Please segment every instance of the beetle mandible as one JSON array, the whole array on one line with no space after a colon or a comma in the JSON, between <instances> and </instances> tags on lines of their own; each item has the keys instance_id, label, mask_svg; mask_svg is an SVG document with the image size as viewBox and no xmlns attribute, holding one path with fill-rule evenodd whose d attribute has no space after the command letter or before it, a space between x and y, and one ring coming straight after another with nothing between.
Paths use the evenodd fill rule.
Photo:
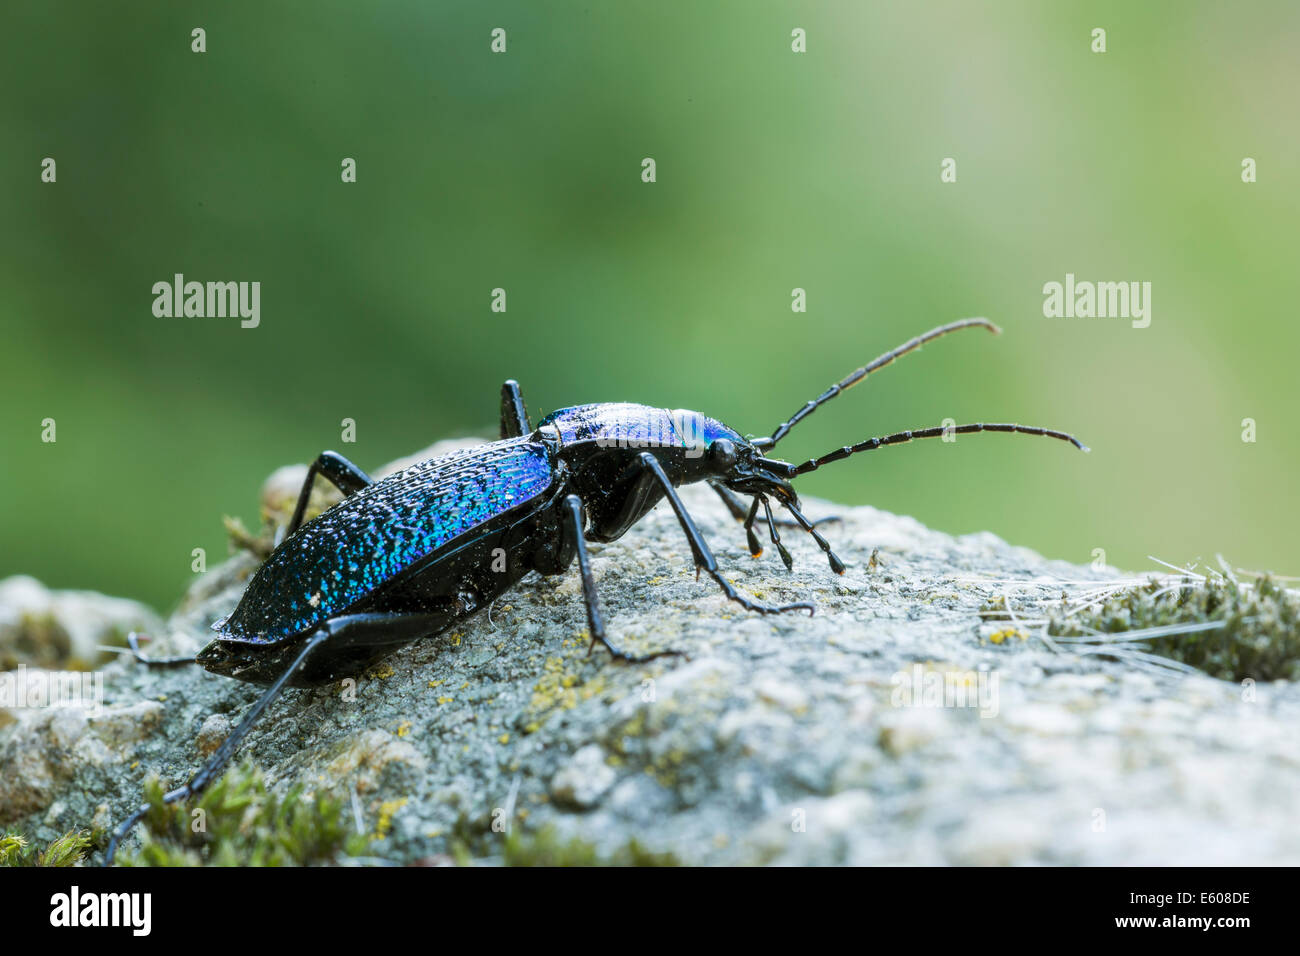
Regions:
<instances>
[{"instance_id":1,"label":"beetle mandible","mask_svg":"<svg viewBox=\"0 0 1300 956\"><path fill-rule=\"evenodd\" d=\"M1048 436L1088 449L1069 433L1011 423L937 426L868 439L796 465L766 456L796 425L861 379L939 336L971 326L999 332L988 319L972 318L941 325L862 366L809 402L765 438L747 438L708 415L629 404L582 405L556 410L532 428L517 382L507 380L501 392L501 440L422 462L377 482L335 452L323 452L311 466L282 539L251 579L235 611L212 625L217 637L194 658L147 659L132 634L131 647L140 662L164 666L195 661L215 673L269 686L191 782L165 794L168 803L194 796L217 777L261 714L286 686L311 686L351 675L412 641L436 635L488 606L529 572L558 575L578 561L591 639L619 659L639 663L679 651L629 655L608 641L586 543L615 541L661 501L667 499L689 544L697 571L707 573L729 599L761 615L814 609L807 601L773 606L745 597L724 577L709 546L676 492L678 485L706 481L745 528L751 554L762 553L754 527L761 507L771 540L788 569L793 560L779 538L773 503L791 514L794 525L811 535L837 574L845 566L803 511L790 480L851 455L917 439L986 431ZM307 523L302 520L317 475L336 485L346 498ZM114 834L105 859L110 864L117 845L148 809L142 806Z\"/></svg>"}]
</instances>

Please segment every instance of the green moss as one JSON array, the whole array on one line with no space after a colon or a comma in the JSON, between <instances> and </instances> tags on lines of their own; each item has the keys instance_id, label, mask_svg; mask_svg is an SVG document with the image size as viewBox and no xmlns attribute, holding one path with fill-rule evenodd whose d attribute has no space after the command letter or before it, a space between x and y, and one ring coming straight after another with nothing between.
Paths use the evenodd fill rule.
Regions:
<instances>
[{"instance_id":1,"label":"green moss","mask_svg":"<svg viewBox=\"0 0 1300 956\"><path fill-rule=\"evenodd\" d=\"M634 838L606 857L600 856L595 845L576 837L568 840L562 840L551 826L530 832L515 831L507 836L504 845L504 862L506 866L541 867L572 866L681 866L676 856L670 853L655 853L645 848Z\"/></svg>"},{"instance_id":2,"label":"green moss","mask_svg":"<svg viewBox=\"0 0 1300 956\"><path fill-rule=\"evenodd\" d=\"M43 851L38 850L27 840L18 834L7 833L0 837L0 866L14 866L70 867L80 864L100 841L99 834L84 830L73 830L56 839Z\"/></svg>"},{"instance_id":3,"label":"green moss","mask_svg":"<svg viewBox=\"0 0 1300 956\"><path fill-rule=\"evenodd\" d=\"M151 808L140 825L145 842L137 852L119 854L119 865L156 866L240 865L247 866L321 865L336 862L343 856L357 856L365 850L370 837L356 833L342 803L320 793L309 797L302 787L293 787L282 799L269 792L259 770L248 765L227 773L195 801L169 805L163 804L163 788L155 778L146 783L146 798Z\"/></svg>"},{"instance_id":4,"label":"green moss","mask_svg":"<svg viewBox=\"0 0 1300 956\"><path fill-rule=\"evenodd\" d=\"M1101 634L1122 634L1152 628L1222 622L1222 627L1190 633L1158 635L1146 638L1140 633L1133 634L1148 652L1186 664L1223 680L1240 681L1250 678L1259 681L1300 679L1300 597L1265 576L1247 585L1230 576L1215 575L1199 583L1190 582L1184 587L1171 587L1167 581L1157 581L1117 593L1102 604L1078 615L1056 617L1050 622L1048 632L1054 636L1086 638Z\"/></svg>"}]
</instances>

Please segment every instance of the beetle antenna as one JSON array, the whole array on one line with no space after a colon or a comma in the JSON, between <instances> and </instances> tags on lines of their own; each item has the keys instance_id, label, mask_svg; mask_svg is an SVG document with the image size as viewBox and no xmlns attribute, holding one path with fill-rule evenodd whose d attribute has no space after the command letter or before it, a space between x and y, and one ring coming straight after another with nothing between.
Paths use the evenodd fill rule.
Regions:
<instances>
[{"instance_id":1,"label":"beetle antenna","mask_svg":"<svg viewBox=\"0 0 1300 956\"><path fill-rule=\"evenodd\" d=\"M859 368L806 404L773 432L770 438L760 438L752 441L753 445L762 450L772 449L797 424L821 406L854 385L873 372L888 365L901 356L917 349L929 341L960 329L972 327L983 327L996 334L1000 333L1000 329L986 318L978 317L959 320L933 329L908 341Z\"/></svg>"},{"instance_id":2,"label":"beetle antenna","mask_svg":"<svg viewBox=\"0 0 1300 956\"><path fill-rule=\"evenodd\" d=\"M1090 449L1073 436L1064 432L1033 426L1024 426L1016 424L997 424L975 423L955 426L939 426L916 430L909 430L882 437L874 437L857 444L843 447L820 457L811 459L793 468L794 475L807 474L826 464L841 460L859 452L870 451L884 446L909 442L913 440L979 432L993 432L1014 433L1049 437L1069 442L1086 453Z\"/></svg>"}]
</instances>

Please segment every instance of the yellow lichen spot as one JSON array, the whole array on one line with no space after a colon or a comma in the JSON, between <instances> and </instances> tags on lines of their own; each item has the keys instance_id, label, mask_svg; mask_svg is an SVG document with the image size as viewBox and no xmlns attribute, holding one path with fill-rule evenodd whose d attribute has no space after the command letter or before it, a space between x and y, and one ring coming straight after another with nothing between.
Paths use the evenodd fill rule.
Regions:
<instances>
[{"instance_id":1,"label":"yellow lichen spot","mask_svg":"<svg viewBox=\"0 0 1300 956\"><path fill-rule=\"evenodd\" d=\"M390 665L386 664L381 667L376 668L371 670L368 676L374 679L384 680L390 677L395 673L395 669Z\"/></svg>"},{"instance_id":2,"label":"yellow lichen spot","mask_svg":"<svg viewBox=\"0 0 1300 956\"><path fill-rule=\"evenodd\" d=\"M157 696L157 700L160 702L165 702L167 699L167 695L163 694Z\"/></svg>"},{"instance_id":3,"label":"yellow lichen spot","mask_svg":"<svg viewBox=\"0 0 1300 956\"><path fill-rule=\"evenodd\" d=\"M535 733L536 731L540 729L540 723L536 721L532 721L524 727L524 733L529 734Z\"/></svg>"},{"instance_id":4,"label":"yellow lichen spot","mask_svg":"<svg viewBox=\"0 0 1300 956\"><path fill-rule=\"evenodd\" d=\"M410 721L402 721L399 725L396 732L399 738L409 735L412 726Z\"/></svg>"},{"instance_id":5,"label":"yellow lichen spot","mask_svg":"<svg viewBox=\"0 0 1300 956\"><path fill-rule=\"evenodd\" d=\"M388 801L381 804L376 827L375 838L383 840L391 829L393 817L407 802L407 798L402 798L398 800Z\"/></svg>"},{"instance_id":6,"label":"yellow lichen spot","mask_svg":"<svg viewBox=\"0 0 1300 956\"><path fill-rule=\"evenodd\" d=\"M1023 640L1027 639L1027 634L1015 627L998 630L989 636L990 643L1001 644L1006 640L1013 637Z\"/></svg>"},{"instance_id":7,"label":"yellow lichen spot","mask_svg":"<svg viewBox=\"0 0 1300 956\"><path fill-rule=\"evenodd\" d=\"M462 636L459 632L455 634L451 635L450 641L453 647L458 647L462 644Z\"/></svg>"},{"instance_id":8,"label":"yellow lichen spot","mask_svg":"<svg viewBox=\"0 0 1300 956\"><path fill-rule=\"evenodd\" d=\"M133 770L137 769L140 765L140 761L136 760L130 765L130 769Z\"/></svg>"},{"instance_id":9,"label":"yellow lichen spot","mask_svg":"<svg viewBox=\"0 0 1300 956\"><path fill-rule=\"evenodd\" d=\"M463 683L459 689L463 690L469 688L471 682L467 681Z\"/></svg>"},{"instance_id":10,"label":"yellow lichen spot","mask_svg":"<svg viewBox=\"0 0 1300 956\"><path fill-rule=\"evenodd\" d=\"M440 679L438 680L432 680L428 681L428 688L436 688L440 686L445 683L446 680Z\"/></svg>"},{"instance_id":11,"label":"yellow lichen spot","mask_svg":"<svg viewBox=\"0 0 1300 956\"><path fill-rule=\"evenodd\" d=\"M498 739L499 743L504 744L508 743L511 735L507 732L499 735Z\"/></svg>"},{"instance_id":12,"label":"yellow lichen spot","mask_svg":"<svg viewBox=\"0 0 1300 956\"><path fill-rule=\"evenodd\" d=\"M446 696L439 696L436 702L441 705L453 702L454 698Z\"/></svg>"}]
</instances>

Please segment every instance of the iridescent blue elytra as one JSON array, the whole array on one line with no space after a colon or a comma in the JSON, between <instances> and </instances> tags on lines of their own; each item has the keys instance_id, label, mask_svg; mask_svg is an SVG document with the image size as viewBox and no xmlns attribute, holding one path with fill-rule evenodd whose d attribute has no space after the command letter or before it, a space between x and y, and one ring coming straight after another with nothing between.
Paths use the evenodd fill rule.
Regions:
<instances>
[{"instance_id":1,"label":"iridescent blue elytra","mask_svg":"<svg viewBox=\"0 0 1300 956\"><path fill-rule=\"evenodd\" d=\"M496 442L425 461L375 483L339 503L303 527L293 536L293 547L277 549L254 577L235 612L212 626L222 639L253 643L273 643L352 608L395 577L483 523L546 492L554 479L549 449L544 445L521 438Z\"/></svg>"},{"instance_id":2,"label":"iridescent blue elytra","mask_svg":"<svg viewBox=\"0 0 1300 956\"><path fill-rule=\"evenodd\" d=\"M604 403L568 407L553 412L540 422L540 426L554 426L565 445L592 440L610 447L633 448L676 448L703 453L716 439L725 438L735 443L743 440L737 432L717 420L693 411L681 409L672 410L627 403Z\"/></svg>"}]
</instances>

